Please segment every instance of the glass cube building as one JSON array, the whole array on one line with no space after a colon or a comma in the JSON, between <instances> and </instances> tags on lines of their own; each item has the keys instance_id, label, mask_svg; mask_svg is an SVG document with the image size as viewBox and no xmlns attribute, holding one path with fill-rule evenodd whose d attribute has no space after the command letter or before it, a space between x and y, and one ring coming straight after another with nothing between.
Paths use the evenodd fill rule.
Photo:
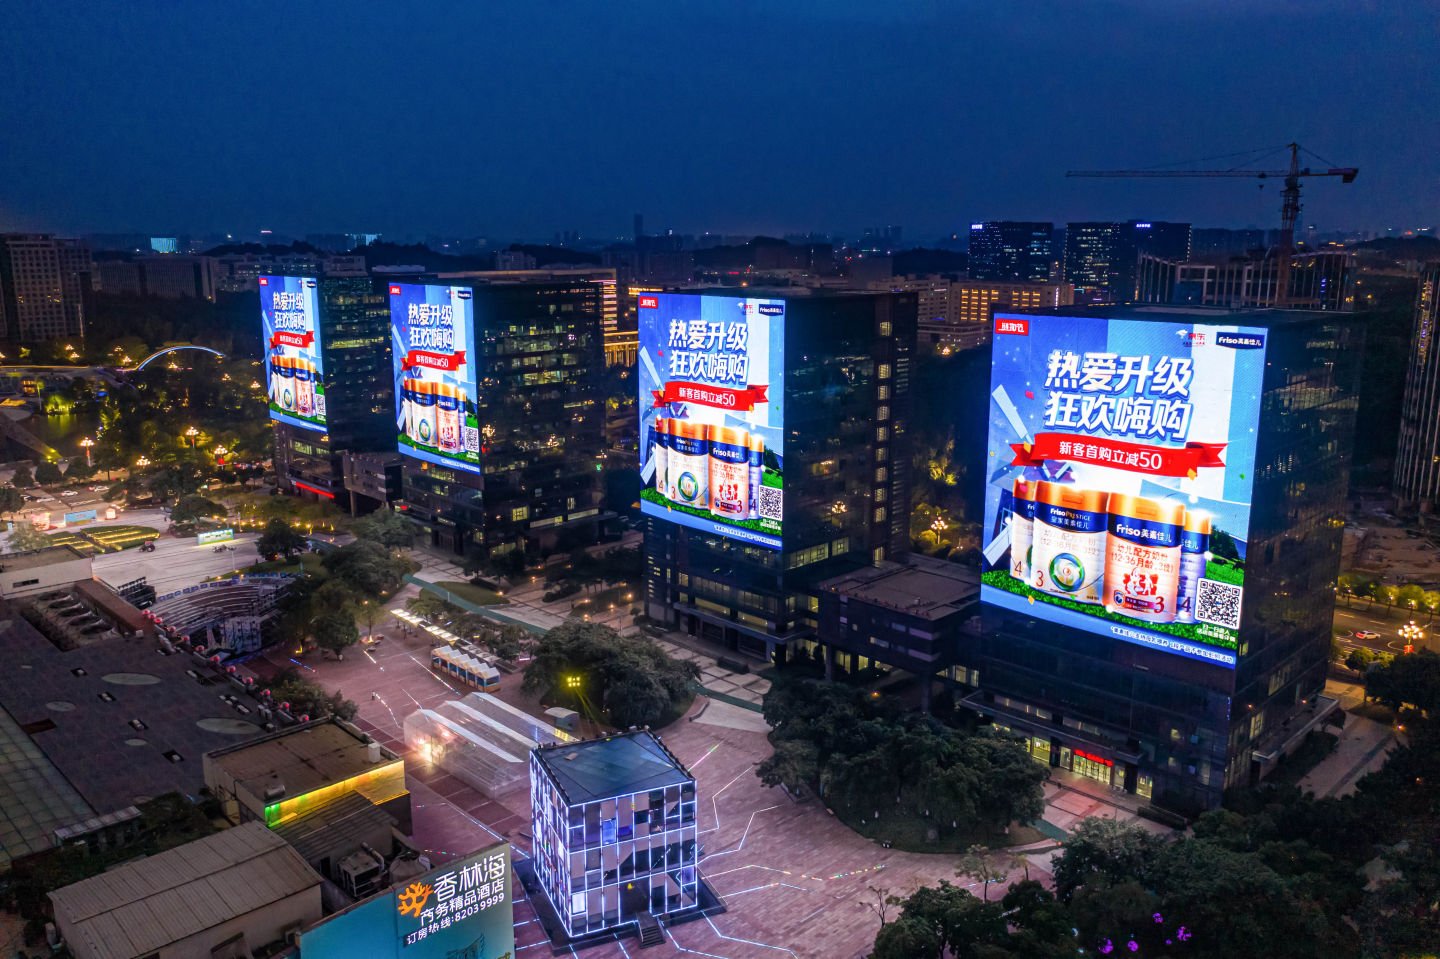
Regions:
<instances>
[{"instance_id":1,"label":"glass cube building","mask_svg":"<svg viewBox=\"0 0 1440 959\"><path fill-rule=\"evenodd\" d=\"M660 918L699 906L696 781L655 735L641 731L590 741L543 746L531 752L530 764L535 873L555 912L572 939L631 924L647 913Z\"/></svg>"}]
</instances>

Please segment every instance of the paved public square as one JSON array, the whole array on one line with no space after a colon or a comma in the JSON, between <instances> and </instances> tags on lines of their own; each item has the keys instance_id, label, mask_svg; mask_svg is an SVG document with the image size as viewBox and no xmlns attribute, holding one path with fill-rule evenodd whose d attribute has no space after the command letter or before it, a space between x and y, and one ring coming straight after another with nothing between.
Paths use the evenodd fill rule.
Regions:
<instances>
[{"instance_id":1,"label":"paved public square","mask_svg":"<svg viewBox=\"0 0 1440 959\"><path fill-rule=\"evenodd\" d=\"M780 955L850 959L867 954L880 921L869 905L877 900L871 887L902 895L943 878L965 885L954 873L957 856L916 854L884 849L849 830L814 801L796 806L782 790L763 787L753 769L771 751L758 712L698 696L688 715L661 732L666 744L698 779L703 876L728 907L724 914L667 928L668 946L655 954L688 953L728 959ZM429 640L413 631L403 636L392 621L376 632L385 636L377 648L352 650L342 662L306 654L307 675L359 704L358 724L405 757L414 813L414 840L438 861L464 854L500 837L512 843L517 857L529 854L528 788L525 784L491 800L404 750L401 725L406 714L461 694L428 669ZM551 954L530 904L522 900L515 907L517 952L524 955ZM638 944L631 940L588 948L582 954L597 958L628 957ZM519 694L519 675L506 675L500 696L532 712L539 704ZM1030 876L1048 881L1043 851L1031 859ZM989 892L992 898L1004 893L999 884Z\"/></svg>"}]
</instances>

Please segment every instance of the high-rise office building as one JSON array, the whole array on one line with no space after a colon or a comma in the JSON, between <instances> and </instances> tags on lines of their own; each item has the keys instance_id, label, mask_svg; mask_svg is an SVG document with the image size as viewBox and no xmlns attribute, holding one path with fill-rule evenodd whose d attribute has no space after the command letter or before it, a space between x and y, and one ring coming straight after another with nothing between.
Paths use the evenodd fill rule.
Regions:
<instances>
[{"instance_id":1,"label":"high-rise office building","mask_svg":"<svg viewBox=\"0 0 1440 959\"><path fill-rule=\"evenodd\" d=\"M275 446L274 462L281 485L290 492L310 498L337 499L353 508L379 505L353 502L345 487L344 453L393 450L393 384L391 372L388 300L384 289L362 271L345 271L349 274L300 277L269 275L257 277L263 318Z\"/></svg>"},{"instance_id":2,"label":"high-rise office building","mask_svg":"<svg viewBox=\"0 0 1440 959\"><path fill-rule=\"evenodd\" d=\"M1440 500L1440 354L1436 348L1437 325L1440 321L1440 262L1427 264L1419 279L1403 400L1393 485L1395 497L1403 505L1430 512Z\"/></svg>"},{"instance_id":3,"label":"high-rise office building","mask_svg":"<svg viewBox=\"0 0 1440 959\"><path fill-rule=\"evenodd\" d=\"M976 661L980 690L963 701L1025 739L1034 758L1186 812L1214 807L1225 790L1261 779L1338 705L1323 695L1329 654L1334 578L1338 572L1363 333L1353 317L1341 312L1119 309L996 315L982 583L982 639Z\"/></svg>"},{"instance_id":4,"label":"high-rise office building","mask_svg":"<svg viewBox=\"0 0 1440 959\"><path fill-rule=\"evenodd\" d=\"M204 256L164 255L138 257L128 260L103 260L96 265L100 291L109 294L118 293L170 299L203 299L214 302L218 267L214 258Z\"/></svg>"},{"instance_id":5,"label":"high-rise office building","mask_svg":"<svg viewBox=\"0 0 1440 959\"><path fill-rule=\"evenodd\" d=\"M746 655L779 662L792 652L812 655L819 605L816 583L855 567L880 563L909 549L909 421L916 300L914 292L789 296L749 290L743 298L716 292L643 296L639 307L642 510L647 515L645 608L649 617Z\"/></svg>"},{"instance_id":6,"label":"high-rise office building","mask_svg":"<svg viewBox=\"0 0 1440 959\"><path fill-rule=\"evenodd\" d=\"M546 551L568 542L593 541L602 518L599 458L603 450L604 397L600 394L605 286L589 278L557 276L537 283L474 274L421 284L393 283L389 285L397 401L391 421L391 440L404 456L402 507L426 542L459 555L484 557L520 546Z\"/></svg>"},{"instance_id":7,"label":"high-rise office building","mask_svg":"<svg viewBox=\"0 0 1440 959\"><path fill-rule=\"evenodd\" d=\"M93 265L89 248L82 241L55 237L50 234L0 234L0 312L5 337L13 342L28 342L85 336L85 318L93 307Z\"/></svg>"},{"instance_id":8,"label":"high-rise office building","mask_svg":"<svg viewBox=\"0 0 1440 959\"><path fill-rule=\"evenodd\" d=\"M1123 223L1089 222L1067 224L1063 272L1065 280L1076 288L1076 303L1130 303L1136 300L1137 264L1142 254L1183 261L1190 257L1190 224L1131 220Z\"/></svg>"},{"instance_id":9,"label":"high-rise office building","mask_svg":"<svg viewBox=\"0 0 1440 959\"><path fill-rule=\"evenodd\" d=\"M1050 278L1051 264L1054 258L1052 222L987 221L970 225L969 276L974 279L1015 282L1047 282Z\"/></svg>"}]
</instances>

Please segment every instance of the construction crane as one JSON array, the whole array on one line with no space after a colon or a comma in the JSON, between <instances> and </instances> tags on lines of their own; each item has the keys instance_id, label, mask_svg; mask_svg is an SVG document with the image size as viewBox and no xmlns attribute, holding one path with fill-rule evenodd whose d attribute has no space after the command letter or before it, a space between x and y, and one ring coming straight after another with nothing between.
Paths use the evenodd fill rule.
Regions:
<instances>
[{"instance_id":1,"label":"construction crane","mask_svg":"<svg viewBox=\"0 0 1440 959\"><path fill-rule=\"evenodd\" d=\"M1358 174L1358 168L1329 166L1315 169L1300 166L1301 147L1293 142L1286 145L1290 152L1289 170L1263 170L1234 168L1223 170L1174 170L1154 169L1098 171L1066 171L1066 177L1128 178L1215 177L1283 178L1281 227L1276 269L1276 306L1282 308L1290 306L1289 275L1294 246L1294 230L1300 211L1300 181L1301 177L1340 176L1342 183L1352 183ZM1308 151L1304 151L1327 164L1331 163Z\"/></svg>"}]
</instances>

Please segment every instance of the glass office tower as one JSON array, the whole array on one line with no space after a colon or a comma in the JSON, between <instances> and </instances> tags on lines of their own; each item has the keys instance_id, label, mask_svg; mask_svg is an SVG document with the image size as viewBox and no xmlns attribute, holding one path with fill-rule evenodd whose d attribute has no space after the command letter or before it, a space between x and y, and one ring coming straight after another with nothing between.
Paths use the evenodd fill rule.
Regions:
<instances>
[{"instance_id":1,"label":"glass office tower","mask_svg":"<svg viewBox=\"0 0 1440 959\"><path fill-rule=\"evenodd\" d=\"M780 662L787 653L813 650L819 603L815 584L832 576L906 552L909 542L911 361L915 343L916 296L913 292L800 296L749 290L743 298L728 292L642 296L640 310L642 506L647 515L646 614L651 618L745 655ZM768 371L745 369L747 385L765 383L771 416L753 431L765 438L763 450L755 451L755 509L758 520L726 519L722 502L709 515L680 501L680 487L659 493L655 449L690 427L744 422L730 406L707 412L673 391L698 378L710 382L698 369L734 371L733 359L698 360L669 346L669 335L688 310L707 329L731 316L766 317L769 338ZM733 402L724 387L703 389L717 403ZM683 479L678 456L671 456L669 476ZM686 457L704 437L683 436Z\"/></svg>"},{"instance_id":2,"label":"glass office tower","mask_svg":"<svg viewBox=\"0 0 1440 959\"><path fill-rule=\"evenodd\" d=\"M394 448L390 425L393 406L388 303L383 287L378 288L368 275L327 275L316 278L318 313L310 349L318 345L324 405L323 423L307 424L274 419L275 469L284 489L307 498L339 499L348 506L351 499L344 486L343 454L347 452L374 452ZM275 361L282 358L283 346L274 345L275 331L266 345L274 376ZM272 287L288 278L275 276L261 288L262 308Z\"/></svg>"},{"instance_id":3,"label":"glass office tower","mask_svg":"<svg viewBox=\"0 0 1440 959\"><path fill-rule=\"evenodd\" d=\"M1231 474L1204 517L1192 527L1211 538L1191 554L1201 566L1198 603L1173 619L1154 599L1154 582L1164 582L1164 557L1146 560L1157 576L1138 597L1107 554L1102 595L1109 606L1087 605L1078 592L1059 599L1049 581L1032 590L1037 569L1062 576L1078 550L1043 553L1037 518L1030 527L1027 589L982 591L982 635L977 663L980 690L964 702L1025 738L1034 758L1188 813L1219 805L1224 790L1257 782L1338 704L1323 696L1344 517L1364 330L1344 313L1118 308L1066 312L1064 330L1078 330L1093 319L1112 323L1104 352L1083 353L1098 363L1146 358L1145 370L1164 358L1167 370L1183 369L1197 418L1211 416L1217 405L1232 410L1223 443L1170 442L1150 445L1177 458L1175 470L1157 459L1159 476L1137 477L1139 494L1157 499L1167 490L1186 511L1195 510L1195 476L1222 469ZM1071 443L1063 458L1042 451L1050 441L1044 432L997 446L993 417L991 451L1005 444L1004 460L991 460L990 483L1002 487L1007 516L1025 516L1021 494L1052 502L1077 468L1138 444ZM1143 526L1153 546L1172 533L1184 556L1192 526L1164 532L1163 519L1118 524L1112 496L1108 537ZM1035 353L1058 380L1063 378L1065 345L1036 344ZM1035 335L1040 315L996 314L997 327ZM1042 371L1033 391L1048 412L1067 409ZM1001 535L1017 528L1012 518L990 529L999 544L986 560L1004 564ZM1222 538L1218 518L1243 507L1244 514ZM1015 341L996 333L996 364ZM996 398L991 404L1023 410L1027 401ZM1005 474L1011 456L1031 472ZM1241 400L1240 368L1252 371ZM1191 340L1174 345L1177 328Z\"/></svg>"},{"instance_id":4,"label":"glass office tower","mask_svg":"<svg viewBox=\"0 0 1440 959\"><path fill-rule=\"evenodd\" d=\"M602 341L603 289L582 277L542 282L485 282L477 278L455 277L443 284L398 285L457 291L456 303L473 303L473 329L467 334L474 346L470 416L477 422L473 462L453 455L416 456L416 446L403 444L403 508L426 542L461 555L484 557L528 544L537 550L594 541L600 519L604 400L598 383L604 368ZM397 423L392 417L390 441L394 449Z\"/></svg>"}]
</instances>

